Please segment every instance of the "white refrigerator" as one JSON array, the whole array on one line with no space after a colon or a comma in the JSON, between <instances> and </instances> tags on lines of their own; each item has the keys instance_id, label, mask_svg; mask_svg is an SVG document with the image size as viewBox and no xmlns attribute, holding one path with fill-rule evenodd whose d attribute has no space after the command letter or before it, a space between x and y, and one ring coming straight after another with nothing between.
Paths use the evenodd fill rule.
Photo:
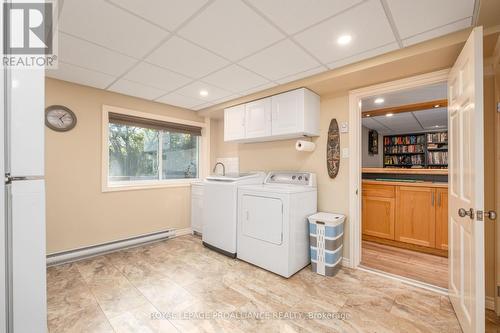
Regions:
<instances>
[{"instance_id":1,"label":"white refrigerator","mask_svg":"<svg viewBox=\"0 0 500 333\"><path fill-rule=\"evenodd\" d=\"M0 170L5 176L0 193L0 286L0 332L17 333L30 333L47 332L46 269L44 150L44 69L12 69L3 68L1 76L1 93L2 113L0 131L0 154L3 158L0 164Z\"/></svg>"}]
</instances>

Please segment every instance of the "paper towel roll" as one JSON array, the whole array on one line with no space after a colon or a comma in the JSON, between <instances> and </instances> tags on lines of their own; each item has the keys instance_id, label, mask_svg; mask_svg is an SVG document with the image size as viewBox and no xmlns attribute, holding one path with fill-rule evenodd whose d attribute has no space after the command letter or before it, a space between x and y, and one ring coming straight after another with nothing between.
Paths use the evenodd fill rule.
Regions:
<instances>
[{"instance_id":1,"label":"paper towel roll","mask_svg":"<svg viewBox=\"0 0 500 333\"><path fill-rule=\"evenodd\" d=\"M311 152L315 150L315 143L307 141L301 140L297 140L296 145L296 150L299 151Z\"/></svg>"}]
</instances>

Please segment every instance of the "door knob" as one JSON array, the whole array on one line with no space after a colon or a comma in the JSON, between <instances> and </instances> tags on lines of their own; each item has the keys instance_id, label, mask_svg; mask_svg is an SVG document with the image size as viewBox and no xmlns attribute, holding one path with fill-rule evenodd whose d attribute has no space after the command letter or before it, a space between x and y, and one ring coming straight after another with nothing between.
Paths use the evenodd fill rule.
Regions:
<instances>
[{"instance_id":1,"label":"door knob","mask_svg":"<svg viewBox=\"0 0 500 333\"><path fill-rule=\"evenodd\" d=\"M458 211L458 215L461 217L469 216L471 218L469 219L474 219L474 211L471 207L469 210L465 210L464 208L460 208Z\"/></svg>"},{"instance_id":2,"label":"door knob","mask_svg":"<svg viewBox=\"0 0 500 333\"><path fill-rule=\"evenodd\" d=\"M489 211L484 213L484 215L490 219L491 220L496 220L497 216L497 213L495 211L491 210Z\"/></svg>"}]
</instances>

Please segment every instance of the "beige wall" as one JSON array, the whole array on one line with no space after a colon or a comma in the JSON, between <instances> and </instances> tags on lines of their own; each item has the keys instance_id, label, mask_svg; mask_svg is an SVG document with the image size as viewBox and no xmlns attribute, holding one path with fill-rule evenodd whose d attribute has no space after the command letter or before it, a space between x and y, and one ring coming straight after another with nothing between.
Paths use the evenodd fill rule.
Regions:
<instances>
[{"instance_id":1,"label":"beige wall","mask_svg":"<svg viewBox=\"0 0 500 333\"><path fill-rule=\"evenodd\" d=\"M74 111L78 119L77 127L68 132L62 134L46 128L46 152L47 252L51 253L83 247L173 228L182 228L189 227L190 209L190 187L184 187L125 191L101 193L101 117L102 105L105 104L184 119L199 121L204 121L195 112L186 110L106 91L52 79L46 79L46 105L60 104L68 107Z\"/></svg>"},{"instance_id":2,"label":"beige wall","mask_svg":"<svg viewBox=\"0 0 500 333\"><path fill-rule=\"evenodd\" d=\"M212 152L213 156L218 157L240 156L240 171L263 170L301 170L315 172L318 178L318 210L341 213L347 215L349 211L348 193L349 183L349 158L342 158L338 176L333 180L328 177L326 166L326 140L329 123L331 118L335 118L339 121L348 121L349 116L348 105L348 95L346 91L342 94L321 96L320 136L313 139L317 146L315 151L311 153L299 153L294 148L294 140L244 144L224 143L223 138L223 120L214 121L213 131ZM494 230L493 223L487 223L486 228L486 296L494 296L495 275L494 270ZM487 106L485 110L485 139L491 142L493 133L491 117L495 115L491 108L493 100L493 87L491 79L487 78L485 82L485 98ZM349 228L345 228L346 234L344 238L344 256L349 257ZM487 179L486 194L487 202L494 200L492 196L492 187L493 181ZM341 148L349 147L348 134L341 134ZM486 160L486 166L487 176L492 177L491 160Z\"/></svg>"},{"instance_id":3,"label":"beige wall","mask_svg":"<svg viewBox=\"0 0 500 333\"><path fill-rule=\"evenodd\" d=\"M348 97L346 93L339 96L327 96L321 98L320 131L320 136L312 140L316 145L316 150L310 153L304 152L296 152L295 147L295 140L289 140L258 143L236 144L223 142L223 120L217 121L211 130L214 131L212 149L216 157L240 156L240 171L265 170L298 170L316 172L318 181L318 210L348 214L348 183L349 179L348 159L342 157L338 176L334 179L329 178L326 165L326 141L329 124L332 118L336 118L338 122L348 121ZM341 134L341 148L348 147L348 134ZM349 255L347 245L344 249L347 258ZM347 233L344 239L348 239ZM348 234L348 228L345 229Z\"/></svg>"}]
</instances>

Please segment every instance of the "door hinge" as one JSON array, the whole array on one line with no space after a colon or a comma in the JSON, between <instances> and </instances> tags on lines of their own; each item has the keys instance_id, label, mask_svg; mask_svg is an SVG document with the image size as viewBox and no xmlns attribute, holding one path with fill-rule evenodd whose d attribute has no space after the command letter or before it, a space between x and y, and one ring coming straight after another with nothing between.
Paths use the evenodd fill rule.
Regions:
<instances>
[{"instance_id":1,"label":"door hinge","mask_svg":"<svg viewBox=\"0 0 500 333\"><path fill-rule=\"evenodd\" d=\"M500 286L497 286L497 296L500 297Z\"/></svg>"},{"instance_id":2,"label":"door hinge","mask_svg":"<svg viewBox=\"0 0 500 333\"><path fill-rule=\"evenodd\" d=\"M483 211L481 210L477 210L476 212L477 220L479 221L483 221L484 217L483 219Z\"/></svg>"}]
</instances>

